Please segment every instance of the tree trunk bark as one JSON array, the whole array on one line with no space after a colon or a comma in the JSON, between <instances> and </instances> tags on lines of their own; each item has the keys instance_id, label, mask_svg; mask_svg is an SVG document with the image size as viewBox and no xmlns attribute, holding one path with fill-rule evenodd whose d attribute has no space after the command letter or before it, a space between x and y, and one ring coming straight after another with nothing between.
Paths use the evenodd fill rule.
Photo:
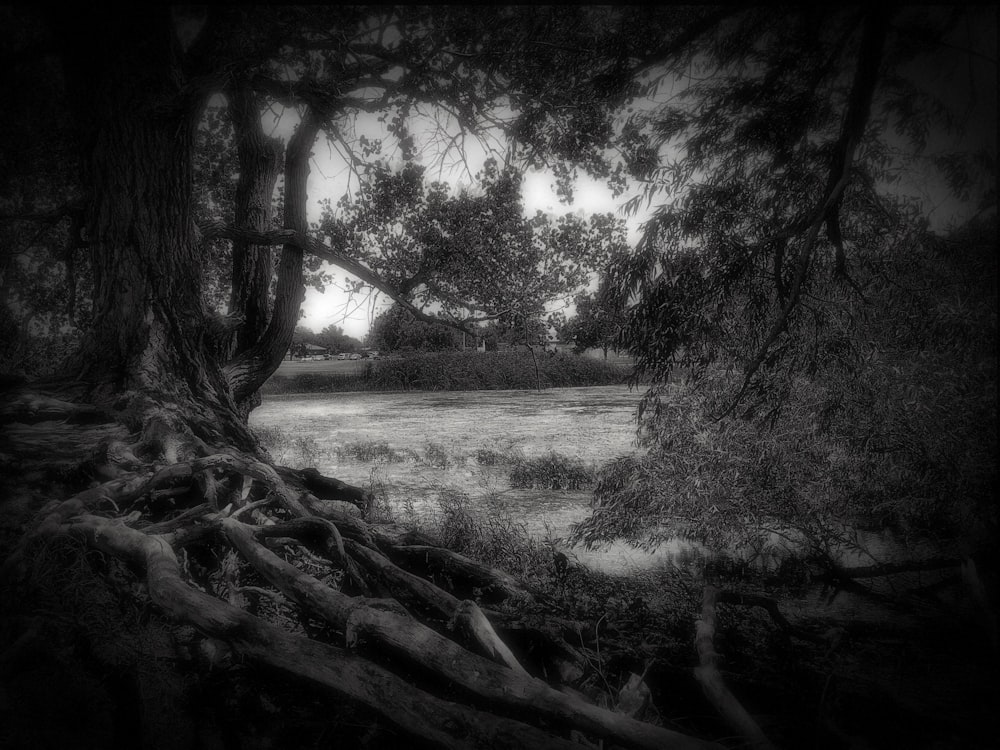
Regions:
<instances>
[{"instance_id":1,"label":"tree trunk bark","mask_svg":"<svg viewBox=\"0 0 1000 750\"><path fill-rule=\"evenodd\" d=\"M272 228L274 192L282 159L283 147L280 140L266 136L263 131L256 97L247 85L234 86L228 93L230 116L234 126L239 173L235 199L234 223L237 228L265 232ZM267 329L270 316L269 292L274 272L271 246L256 245L244 239L235 239L232 246L233 268L230 313L242 316L243 322L236 335L235 352L248 350L259 342Z\"/></svg>"},{"instance_id":2,"label":"tree trunk bark","mask_svg":"<svg viewBox=\"0 0 1000 750\"><path fill-rule=\"evenodd\" d=\"M237 354L225 369L238 402L251 397L279 366L291 343L301 304L305 295L303 276L303 251L298 245L286 244L282 249L278 267L277 285L272 315L263 334L252 347ZM308 230L306 202L311 151L320 127L320 115L311 108L306 111L295 133L288 142L285 155L284 206L284 227L304 235Z\"/></svg>"},{"instance_id":3,"label":"tree trunk bark","mask_svg":"<svg viewBox=\"0 0 1000 750\"><path fill-rule=\"evenodd\" d=\"M54 22L80 129L83 152L83 183L89 187L84 214L85 234L94 276L93 320L66 375L84 388L85 398L98 405L116 404L116 411L131 429L138 429L155 412L175 426L184 422L201 441L251 450L255 443L236 407L228 383L215 356L217 331L201 297L205 263L196 238L193 199L194 136L207 94L186 86L169 6L152 9L127 7L112 20L71 12Z\"/></svg>"}]
</instances>

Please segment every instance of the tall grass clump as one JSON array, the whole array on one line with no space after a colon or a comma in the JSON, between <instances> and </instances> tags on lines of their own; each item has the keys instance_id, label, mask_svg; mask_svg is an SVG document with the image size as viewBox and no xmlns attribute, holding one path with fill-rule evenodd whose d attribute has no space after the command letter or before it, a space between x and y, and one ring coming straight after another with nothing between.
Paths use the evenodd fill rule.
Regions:
<instances>
[{"instance_id":1,"label":"tall grass clump","mask_svg":"<svg viewBox=\"0 0 1000 750\"><path fill-rule=\"evenodd\" d=\"M511 440L503 438L497 438L477 447L472 456L480 466L496 466L516 464L524 460L523 450Z\"/></svg>"},{"instance_id":2,"label":"tall grass clump","mask_svg":"<svg viewBox=\"0 0 1000 750\"><path fill-rule=\"evenodd\" d=\"M443 488L436 498L438 508L429 530L448 548L505 571L523 580L531 578L551 562L551 553L543 544L530 536L525 525L518 521L494 493L474 500L466 493L453 488Z\"/></svg>"},{"instance_id":3,"label":"tall grass clump","mask_svg":"<svg viewBox=\"0 0 1000 750\"><path fill-rule=\"evenodd\" d=\"M523 458L515 463L510 470L509 479L512 488L529 489L574 490L588 489L593 486L596 475L595 470L580 460L552 451L537 457L528 459Z\"/></svg>"},{"instance_id":4,"label":"tall grass clump","mask_svg":"<svg viewBox=\"0 0 1000 750\"><path fill-rule=\"evenodd\" d=\"M380 466L374 466L370 471L367 489L371 498L371 503L367 510L367 519L374 523L394 523L398 521L395 510L392 506L389 496L387 486Z\"/></svg>"},{"instance_id":5,"label":"tall grass clump","mask_svg":"<svg viewBox=\"0 0 1000 750\"><path fill-rule=\"evenodd\" d=\"M433 442L428 442L424 448L424 453L423 462L434 468L443 469L449 468L454 462L446 447L439 443Z\"/></svg>"},{"instance_id":6,"label":"tall grass clump","mask_svg":"<svg viewBox=\"0 0 1000 750\"><path fill-rule=\"evenodd\" d=\"M358 441L339 446L334 450L339 458L350 458L364 462L371 462L380 461L392 463L402 462L406 458L405 454L395 450L385 441Z\"/></svg>"},{"instance_id":7,"label":"tall grass clump","mask_svg":"<svg viewBox=\"0 0 1000 750\"><path fill-rule=\"evenodd\" d=\"M277 459L276 453L282 450L288 445L289 437L287 433L280 428L271 426L253 426L252 431L257 438L262 447L266 449Z\"/></svg>"},{"instance_id":8,"label":"tall grass clump","mask_svg":"<svg viewBox=\"0 0 1000 750\"><path fill-rule=\"evenodd\" d=\"M252 429L262 446L270 453L273 459L279 463L295 468L316 467L328 456L328 451L314 438L308 435L293 435L277 427L259 426Z\"/></svg>"}]
</instances>

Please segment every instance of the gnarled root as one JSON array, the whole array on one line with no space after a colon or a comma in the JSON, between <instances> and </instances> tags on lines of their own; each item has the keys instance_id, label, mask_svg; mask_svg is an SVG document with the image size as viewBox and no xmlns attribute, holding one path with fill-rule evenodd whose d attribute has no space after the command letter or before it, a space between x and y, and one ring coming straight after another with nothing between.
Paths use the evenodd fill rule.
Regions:
<instances>
[{"instance_id":1,"label":"gnarled root","mask_svg":"<svg viewBox=\"0 0 1000 750\"><path fill-rule=\"evenodd\" d=\"M487 593L492 601L531 596L512 577L459 555L381 529L364 521L353 502L317 497L308 487L332 487L312 477L297 487L285 480L286 474L251 456L234 452L188 456L185 445L160 432L140 438L157 447L157 462L45 507L32 532L6 562L7 573L26 563L32 538L67 534L143 572L153 603L168 617L191 626L248 659L278 669L367 706L406 733L437 747L569 748L572 731L630 748L705 748L717 746L604 709L533 676L497 632L502 632L467 594ZM234 557L277 590L227 583L228 602L190 584L174 550L193 550L222 541L233 549L212 559ZM235 606L248 594L294 603L303 621L324 621L323 640L292 634L282 626ZM153 496L165 501L167 510L154 510ZM389 670L406 667L409 681ZM464 703L442 699L442 690ZM552 642L572 650L556 635ZM278 545L283 557L265 544ZM404 568L418 569L431 580Z\"/></svg>"}]
</instances>

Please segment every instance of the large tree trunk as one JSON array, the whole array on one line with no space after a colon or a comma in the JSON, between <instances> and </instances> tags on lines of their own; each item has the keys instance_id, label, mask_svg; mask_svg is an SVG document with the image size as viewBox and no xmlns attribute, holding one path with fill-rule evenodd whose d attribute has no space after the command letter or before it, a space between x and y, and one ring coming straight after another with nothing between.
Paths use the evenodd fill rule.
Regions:
<instances>
[{"instance_id":1,"label":"large tree trunk","mask_svg":"<svg viewBox=\"0 0 1000 750\"><path fill-rule=\"evenodd\" d=\"M94 404L113 407L133 429L140 427L154 411L175 425L185 421L199 438L215 444L228 439L247 449L253 442L236 409L228 383L214 356L216 330L202 300L204 262L196 237L192 203L194 133L206 96L186 89L168 7L138 11L130 6L112 20L85 15L61 17L58 26L67 84L74 96L84 154L84 183L88 188L84 224L94 279L93 320L68 373L79 391Z\"/></svg>"}]
</instances>

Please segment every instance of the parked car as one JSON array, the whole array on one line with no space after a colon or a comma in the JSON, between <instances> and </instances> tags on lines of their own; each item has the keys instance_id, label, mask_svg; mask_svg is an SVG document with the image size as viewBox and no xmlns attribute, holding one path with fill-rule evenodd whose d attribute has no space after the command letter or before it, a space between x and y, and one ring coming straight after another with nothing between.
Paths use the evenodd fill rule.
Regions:
<instances>
[{"instance_id":1,"label":"parked car","mask_svg":"<svg viewBox=\"0 0 1000 750\"><path fill-rule=\"evenodd\" d=\"M339 353L336 357L340 360L344 360L348 358L348 354L346 353Z\"/></svg>"},{"instance_id":2,"label":"parked car","mask_svg":"<svg viewBox=\"0 0 1000 750\"><path fill-rule=\"evenodd\" d=\"M352 360L356 360L361 359L361 355L357 353L351 353L349 357Z\"/></svg>"}]
</instances>

